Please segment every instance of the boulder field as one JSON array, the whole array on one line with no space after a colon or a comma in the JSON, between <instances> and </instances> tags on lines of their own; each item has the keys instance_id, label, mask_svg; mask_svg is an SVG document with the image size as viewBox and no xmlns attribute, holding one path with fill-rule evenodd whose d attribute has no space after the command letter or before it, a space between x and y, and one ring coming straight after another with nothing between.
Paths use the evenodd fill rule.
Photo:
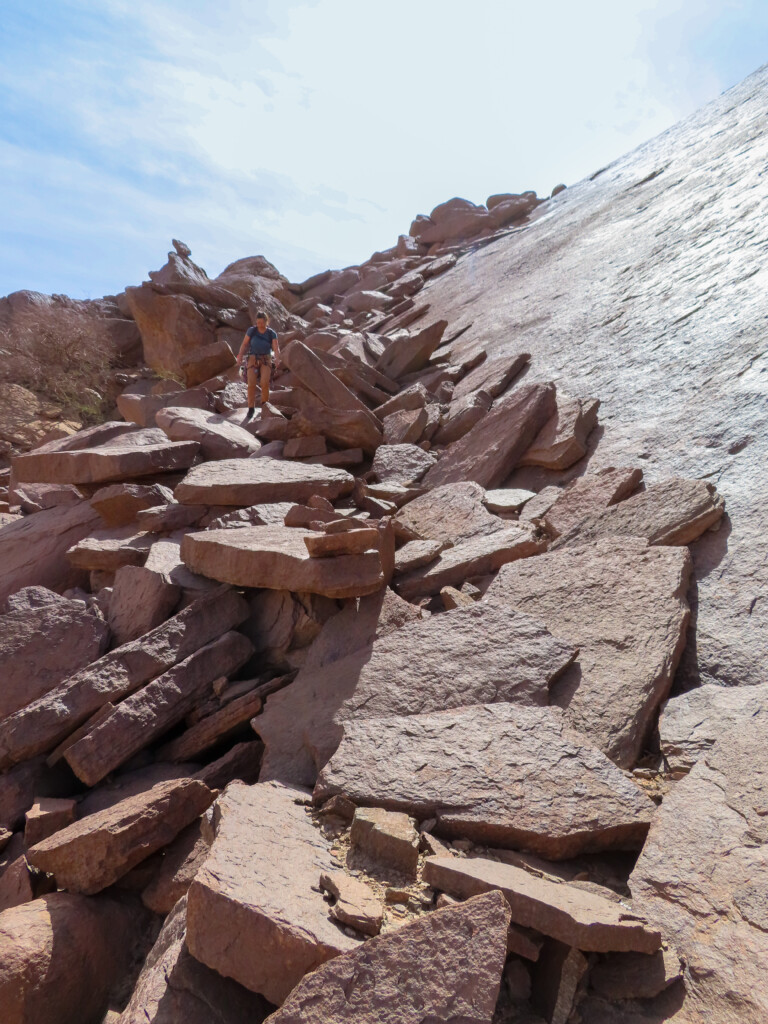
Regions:
<instances>
[{"instance_id":1,"label":"boulder field","mask_svg":"<svg viewBox=\"0 0 768 1024\"><path fill-rule=\"evenodd\" d=\"M84 427L13 383L0 417L0 999L2 1024L391 1024L764 1024L768 1017L764 972L768 959L766 592L766 423L764 339L764 121L768 74L764 69L674 129L569 189L445 201L367 262L292 284L263 257L241 258L211 280L181 241L146 282L93 304L21 293L0 299L0 330L12 338L37 315L101 329L116 402L110 418ZM285 356L268 401L248 423L234 354L257 308L267 308Z\"/></svg>"}]
</instances>

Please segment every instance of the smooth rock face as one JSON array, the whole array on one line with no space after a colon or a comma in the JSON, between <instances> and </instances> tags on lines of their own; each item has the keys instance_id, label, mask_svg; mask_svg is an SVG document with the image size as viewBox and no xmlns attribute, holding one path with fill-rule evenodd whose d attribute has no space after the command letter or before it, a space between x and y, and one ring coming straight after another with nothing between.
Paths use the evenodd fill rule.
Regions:
<instances>
[{"instance_id":1,"label":"smooth rock face","mask_svg":"<svg viewBox=\"0 0 768 1024\"><path fill-rule=\"evenodd\" d=\"M0 723L0 765L7 766L48 751L109 701L118 700L192 654L206 643L218 637L248 617L248 604L234 592L219 590L206 595L140 639L117 648L62 682L47 694Z\"/></svg>"},{"instance_id":2,"label":"smooth rock face","mask_svg":"<svg viewBox=\"0 0 768 1024\"><path fill-rule=\"evenodd\" d=\"M499 487L511 473L540 430L556 410L555 386L524 384L503 397L478 424L450 448L424 478L425 483L430 487L472 479L485 488Z\"/></svg>"},{"instance_id":3,"label":"smooth rock face","mask_svg":"<svg viewBox=\"0 0 768 1024\"><path fill-rule=\"evenodd\" d=\"M399 577L395 585L399 593L408 600L440 592L445 586L459 586L469 577L486 575L495 571L505 564L536 555L546 549L546 541L528 524L521 523L512 525L506 523L506 528L488 535L471 538L443 551L435 560L424 567Z\"/></svg>"},{"instance_id":4,"label":"smooth rock face","mask_svg":"<svg viewBox=\"0 0 768 1024\"><path fill-rule=\"evenodd\" d=\"M503 567L484 598L489 603L505 603L539 619L554 635L580 648L576 661L553 688L552 702L563 708L566 720L623 767L633 767L641 749L657 708L667 695L684 645L689 612L685 598L691 567L687 549L647 546L644 540L629 538L603 538L592 545L566 548Z\"/></svg>"},{"instance_id":5,"label":"smooth rock face","mask_svg":"<svg viewBox=\"0 0 768 1024\"><path fill-rule=\"evenodd\" d=\"M0 1003L5 1024L73 1024L102 1019L112 988L117 986L128 968L138 933L135 911L115 899L107 897L91 898L58 892L0 913Z\"/></svg>"},{"instance_id":6,"label":"smooth rock face","mask_svg":"<svg viewBox=\"0 0 768 1024\"><path fill-rule=\"evenodd\" d=\"M59 506L20 518L16 521L0 528L0 564L4 568L0 580L0 603L21 588L37 585L59 591L84 583L88 579L82 570L75 569L65 558L65 552L102 524L100 518L86 501L70 506Z\"/></svg>"},{"instance_id":7,"label":"smooth rock face","mask_svg":"<svg viewBox=\"0 0 768 1024\"><path fill-rule=\"evenodd\" d=\"M216 837L209 856L188 892L187 945L194 958L273 1002L280 1004L305 974L331 958L356 947L358 942L346 936L339 926L328 919L328 908L317 889L320 873L333 871L327 842L298 800L306 797L304 792L272 782L249 787L234 782L218 800L215 812Z\"/></svg>"},{"instance_id":8,"label":"smooth rock face","mask_svg":"<svg viewBox=\"0 0 768 1024\"><path fill-rule=\"evenodd\" d=\"M568 532L593 515L599 513L627 497L635 490L642 480L642 470L628 467L624 468L607 467L595 474L587 474L572 481L557 497L543 515L543 522L549 534L555 538Z\"/></svg>"},{"instance_id":9,"label":"smooth rock face","mask_svg":"<svg viewBox=\"0 0 768 1024\"><path fill-rule=\"evenodd\" d=\"M717 743L698 761L687 777L676 783L659 808L646 843L628 883L637 908L656 924L685 960L685 1017L696 1024L714 1021L755 1024L768 1019L768 1000L763 966L768 960L768 909L766 905L768 829L768 772L765 755L768 740L768 718L760 713L721 733Z\"/></svg>"},{"instance_id":10,"label":"smooth rock face","mask_svg":"<svg viewBox=\"0 0 768 1024\"><path fill-rule=\"evenodd\" d=\"M725 531L703 535L693 552L698 594L697 635L680 665L685 684L755 685L763 682L768 615L760 594L768 588L768 540L763 525L768 499L768 426L764 396L764 320L767 302L761 276L768 227L753 216L765 160L758 131L768 92L768 72L764 67L677 126L616 161L604 173L569 188L523 231L488 243L476 259L462 258L449 274L429 283L430 313L454 324L467 317L467 297L472 294L471 327L453 345L453 360L486 348L489 360L524 348L533 355L527 381L550 381L572 394L600 397L603 434L588 467L591 473L608 466L642 464L647 483L674 476L715 480L729 511Z\"/></svg>"},{"instance_id":11,"label":"smooth rock face","mask_svg":"<svg viewBox=\"0 0 768 1024\"><path fill-rule=\"evenodd\" d=\"M228 459L248 456L260 450L262 444L245 429L229 421L223 416L199 409L169 407L158 411L155 418L158 425L172 441L199 441L201 454L207 459Z\"/></svg>"},{"instance_id":12,"label":"smooth rock face","mask_svg":"<svg viewBox=\"0 0 768 1024\"><path fill-rule=\"evenodd\" d=\"M685 774L709 751L724 732L731 731L731 735L737 735L740 726L754 719L768 717L768 684L732 688L708 685L670 699L663 707L659 722L660 748L669 770L675 775Z\"/></svg>"},{"instance_id":13,"label":"smooth rock face","mask_svg":"<svg viewBox=\"0 0 768 1024\"><path fill-rule=\"evenodd\" d=\"M58 832L30 849L27 856L31 865L55 876L59 887L89 895L99 892L111 885L147 856L166 845L209 806L213 798L209 789L201 781L182 779L158 784L139 796L128 798L102 811L96 812Z\"/></svg>"},{"instance_id":14,"label":"smooth rock face","mask_svg":"<svg viewBox=\"0 0 768 1024\"><path fill-rule=\"evenodd\" d=\"M423 539L439 540L451 544L456 544L473 537L486 536L507 528L505 521L487 511L483 503L485 493L481 485L468 481L435 488L405 505L397 514L397 521Z\"/></svg>"},{"instance_id":15,"label":"smooth rock face","mask_svg":"<svg viewBox=\"0 0 768 1024\"><path fill-rule=\"evenodd\" d=\"M195 960L185 946L187 901L185 896L171 910L139 976L129 1002L119 1019L121 1024L229 1024L261 1024L270 1010L261 998Z\"/></svg>"},{"instance_id":16,"label":"smooth rock face","mask_svg":"<svg viewBox=\"0 0 768 1024\"><path fill-rule=\"evenodd\" d=\"M334 598L344 598L372 593L381 588L385 582L379 550L368 550L361 554L343 555L333 558L315 558L310 555L303 539L312 534L299 529L275 526L265 526L228 530L211 530L186 536L182 544L182 557L189 568L207 577L240 586L307 592Z\"/></svg>"},{"instance_id":17,"label":"smooth rock face","mask_svg":"<svg viewBox=\"0 0 768 1024\"><path fill-rule=\"evenodd\" d=\"M31 588L41 600L37 607L10 611L0 617L0 719L5 717L49 691L63 679L100 656L106 646L109 632L105 622L79 601L69 600L43 588Z\"/></svg>"},{"instance_id":18,"label":"smooth rock face","mask_svg":"<svg viewBox=\"0 0 768 1024\"><path fill-rule=\"evenodd\" d=\"M561 540L560 544L581 543L606 535L643 537L651 545L684 545L695 541L701 534L719 521L724 513L724 501L713 485L701 480L672 479L650 485L647 489L582 522Z\"/></svg>"},{"instance_id":19,"label":"smooth rock face","mask_svg":"<svg viewBox=\"0 0 768 1024\"><path fill-rule=\"evenodd\" d=\"M510 908L513 922L536 930L568 945L587 951L634 951L652 954L661 946L661 934L641 917L620 904L574 886L539 877L519 868L483 858L429 857L425 863L424 876L429 885L462 899L493 890L501 890Z\"/></svg>"},{"instance_id":20,"label":"smooth rock face","mask_svg":"<svg viewBox=\"0 0 768 1024\"><path fill-rule=\"evenodd\" d=\"M341 745L319 775L314 794L318 803L340 792L359 805L370 805L407 812L420 819L437 818L436 834L527 849L550 859L564 859L582 852L610 849L632 849L641 846L655 807L640 789L584 738L566 726L559 709L525 707L508 704L487 704L430 714L346 721Z\"/></svg>"},{"instance_id":21,"label":"smooth rock face","mask_svg":"<svg viewBox=\"0 0 768 1024\"><path fill-rule=\"evenodd\" d=\"M174 491L178 501L190 504L226 505L249 506L263 502L305 502L315 494L333 501L351 492L355 478L343 470L268 459L235 459L203 464L193 468Z\"/></svg>"},{"instance_id":22,"label":"smooth rock face","mask_svg":"<svg viewBox=\"0 0 768 1024\"><path fill-rule=\"evenodd\" d=\"M506 953L506 935L510 912L499 893L489 893L457 906L438 910L387 935L368 940L358 951L341 956L320 967L297 987L280 1010L269 1018L270 1024L343 1024L424 1024L428 1021L470 1024L490 1024L493 1017Z\"/></svg>"}]
</instances>

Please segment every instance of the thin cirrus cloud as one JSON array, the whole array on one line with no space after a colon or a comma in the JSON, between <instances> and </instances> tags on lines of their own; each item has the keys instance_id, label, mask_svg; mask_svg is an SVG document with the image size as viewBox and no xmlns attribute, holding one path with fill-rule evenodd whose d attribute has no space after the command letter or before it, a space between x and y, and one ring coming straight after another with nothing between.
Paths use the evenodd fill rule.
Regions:
<instances>
[{"instance_id":1,"label":"thin cirrus cloud","mask_svg":"<svg viewBox=\"0 0 768 1024\"><path fill-rule=\"evenodd\" d=\"M661 13L655 0L587 0L580 5L551 0L544 19L529 5L476 0L471 12L456 0L391 0L385 8L344 0L221 0L215 5L177 0L66 0L38 6L7 0L2 33L0 165L6 202L0 239L0 294L24 287L84 296L115 292L161 263L171 237L182 237L211 274L243 255L263 253L292 278L365 259L373 250L391 245L413 217L456 193L481 202L490 192L534 188L544 195L560 180L572 183L663 129L752 70L758 62L755 26L768 27L757 0L669 0Z\"/></svg>"}]
</instances>

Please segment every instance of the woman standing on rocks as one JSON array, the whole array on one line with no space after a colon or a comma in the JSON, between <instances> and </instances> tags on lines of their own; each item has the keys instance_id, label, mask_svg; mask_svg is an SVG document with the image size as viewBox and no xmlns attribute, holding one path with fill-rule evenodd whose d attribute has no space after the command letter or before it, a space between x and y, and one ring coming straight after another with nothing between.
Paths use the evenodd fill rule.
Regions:
<instances>
[{"instance_id":1,"label":"woman standing on rocks","mask_svg":"<svg viewBox=\"0 0 768 1024\"><path fill-rule=\"evenodd\" d=\"M262 406L268 402L273 359L273 353L275 365L279 366L280 361L277 333L268 326L269 318L265 312L258 311L255 324L247 329L237 359L238 368L242 366L243 359L247 356L247 394L248 410L245 417L245 422L249 421L254 414L257 374L260 379Z\"/></svg>"}]
</instances>

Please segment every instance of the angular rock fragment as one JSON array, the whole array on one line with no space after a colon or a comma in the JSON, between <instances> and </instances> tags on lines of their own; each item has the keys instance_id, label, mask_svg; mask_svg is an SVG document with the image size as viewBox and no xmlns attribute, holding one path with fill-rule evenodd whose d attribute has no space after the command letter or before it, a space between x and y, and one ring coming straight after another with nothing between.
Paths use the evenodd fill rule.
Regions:
<instances>
[{"instance_id":1,"label":"angular rock fragment","mask_svg":"<svg viewBox=\"0 0 768 1024\"><path fill-rule=\"evenodd\" d=\"M242 586L306 592L340 598L365 595L380 589L385 582L379 550L368 550L361 554L345 555L334 558L311 558L304 539L315 534L298 529L274 526L265 526L228 530L212 530L185 536L181 551L185 564L194 571L210 578Z\"/></svg>"},{"instance_id":2,"label":"angular rock fragment","mask_svg":"<svg viewBox=\"0 0 768 1024\"><path fill-rule=\"evenodd\" d=\"M226 736L240 725L246 722L260 711L262 704L262 697L256 693L247 693L233 700L217 711L201 719L180 736L173 740L158 751L158 757L162 760L176 762L192 760Z\"/></svg>"},{"instance_id":3,"label":"angular rock fragment","mask_svg":"<svg viewBox=\"0 0 768 1024\"><path fill-rule=\"evenodd\" d=\"M487 511L484 505L485 492L478 484L468 481L436 488L410 502L397 512L397 522L422 539L439 540L449 544L455 544L473 537L486 536L506 528L508 523Z\"/></svg>"},{"instance_id":4,"label":"angular rock fragment","mask_svg":"<svg viewBox=\"0 0 768 1024\"><path fill-rule=\"evenodd\" d=\"M258 739L236 744L226 753L197 772L194 777L201 780L211 789L224 789L231 781L238 780L248 784L253 784L258 780L264 747Z\"/></svg>"},{"instance_id":5,"label":"angular rock fragment","mask_svg":"<svg viewBox=\"0 0 768 1024\"><path fill-rule=\"evenodd\" d=\"M290 425L290 431L309 436L321 434L337 447L343 449L352 449L359 448L371 456L383 440L382 431L376 419L369 410L350 409L330 407L325 405L311 393L305 392L299 397L299 411L293 415Z\"/></svg>"},{"instance_id":6,"label":"angular rock fragment","mask_svg":"<svg viewBox=\"0 0 768 1024\"><path fill-rule=\"evenodd\" d=\"M131 393L130 387L117 397L116 404L120 413L125 419L142 427L155 426L157 413L169 406L209 411L211 410L211 395L207 389L200 387L183 390L176 384L172 384L173 389L159 394L151 392L149 394ZM171 438L178 441L183 438Z\"/></svg>"},{"instance_id":7,"label":"angular rock fragment","mask_svg":"<svg viewBox=\"0 0 768 1024\"><path fill-rule=\"evenodd\" d=\"M559 709L527 707L510 704L486 704L429 714L346 720L341 745L319 774L314 796L319 803L340 792L357 804L404 811L418 818L437 818L436 834L527 849L554 860L603 849L637 849L643 842L655 806L639 787L579 734L566 726Z\"/></svg>"},{"instance_id":8,"label":"angular rock fragment","mask_svg":"<svg viewBox=\"0 0 768 1024\"><path fill-rule=\"evenodd\" d=\"M330 961L305 978L280 1009L269 1018L270 1024L387 1024L423 1024L434 1021L468 1024L492 1024L506 952L506 935L509 913L502 896L493 892L459 905L439 910L390 933L369 940L358 950Z\"/></svg>"},{"instance_id":9,"label":"angular rock fragment","mask_svg":"<svg viewBox=\"0 0 768 1024\"><path fill-rule=\"evenodd\" d=\"M522 509L519 516L520 521L535 522L543 522L543 518L561 497L563 491L559 486L550 485L545 487L527 502Z\"/></svg>"},{"instance_id":10,"label":"angular rock fragment","mask_svg":"<svg viewBox=\"0 0 768 1024\"><path fill-rule=\"evenodd\" d=\"M29 902L34 899L36 895L33 877L26 860L27 846L22 833L15 833L9 840L0 858L0 912L16 907Z\"/></svg>"},{"instance_id":11,"label":"angular rock fragment","mask_svg":"<svg viewBox=\"0 0 768 1024\"><path fill-rule=\"evenodd\" d=\"M684 775L711 749L722 734L753 719L768 717L768 684L754 686L726 687L709 684L670 699L663 707L659 722L660 748L668 767L674 776Z\"/></svg>"},{"instance_id":12,"label":"angular rock fragment","mask_svg":"<svg viewBox=\"0 0 768 1024\"><path fill-rule=\"evenodd\" d=\"M491 407L493 400L489 392L481 391L473 392L459 399L452 401L447 414L443 416L442 422L434 436L434 442L438 445L450 445L462 438L485 417Z\"/></svg>"},{"instance_id":13,"label":"angular rock fragment","mask_svg":"<svg viewBox=\"0 0 768 1024\"><path fill-rule=\"evenodd\" d=\"M597 422L597 415L600 403L598 400L583 400L569 396L559 391L557 395L557 409L555 413L540 431L520 461L519 466L541 466L550 470L563 470L573 465L587 453L586 441Z\"/></svg>"},{"instance_id":14,"label":"angular rock fragment","mask_svg":"<svg viewBox=\"0 0 768 1024\"><path fill-rule=\"evenodd\" d=\"M630 467L620 468L609 467L595 474L588 474L573 481L558 494L555 501L543 514L544 525L551 536L556 537L569 532L580 523L629 496L639 485L642 480L642 470Z\"/></svg>"},{"instance_id":15,"label":"angular rock fragment","mask_svg":"<svg viewBox=\"0 0 768 1024\"><path fill-rule=\"evenodd\" d=\"M136 520L137 513L142 510L173 503L173 492L168 488L159 484L143 484L115 483L99 489L90 500L90 504L100 515L106 525L111 527L128 525Z\"/></svg>"},{"instance_id":16,"label":"angular rock fragment","mask_svg":"<svg viewBox=\"0 0 768 1024\"><path fill-rule=\"evenodd\" d=\"M105 1011L112 991L119 985L129 967L141 930L146 923L133 907L117 899L104 896L93 899L58 891L0 914L0 1005L3 1009L3 1024L55 1024L100 1020Z\"/></svg>"},{"instance_id":17,"label":"angular rock fragment","mask_svg":"<svg viewBox=\"0 0 768 1024\"><path fill-rule=\"evenodd\" d=\"M236 632L229 632L205 646L137 691L129 695L64 752L64 757L76 775L89 786L93 786L109 773L182 719L204 695L214 680L222 675L230 676L246 662L253 652L253 647L248 639Z\"/></svg>"},{"instance_id":18,"label":"angular rock fragment","mask_svg":"<svg viewBox=\"0 0 768 1024\"><path fill-rule=\"evenodd\" d=\"M287 514L294 507L292 502L276 502L267 504L260 504L228 512L211 521L207 528L212 530L253 525L283 525Z\"/></svg>"},{"instance_id":19,"label":"angular rock fragment","mask_svg":"<svg viewBox=\"0 0 768 1024\"><path fill-rule=\"evenodd\" d=\"M515 353L510 356L491 357L485 360L456 384L453 395L454 400L462 399L474 392L482 390L490 394L493 399L499 397L530 360L530 355L526 353Z\"/></svg>"},{"instance_id":20,"label":"angular rock fragment","mask_svg":"<svg viewBox=\"0 0 768 1024\"><path fill-rule=\"evenodd\" d=\"M550 939L545 943L535 967L533 975L531 1002L549 1024L567 1024L573 1010L577 989L589 966L587 958L580 950L566 944Z\"/></svg>"},{"instance_id":21,"label":"angular rock fragment","mask_svg":"<svg viewBox=\"0 0 768 1024\"><path fill-rule=\"evenodd\" d=\"M358 931L368 935L375 935L379 933L383 920L383 912L381 904L366 884L342 871L329 872L320 875L320 887L334 896L336 900L330 910L330 916L341 924L351 927Z\"/></svg>"},{"instance_id":22,"label":"angular rock fragment","mask_svg":"<svg viewBox=\"0 0 768 1024\"><path fill-rule=\"evenodd\" d=\"M26 813L32 806L36 797L60 795L61 780L47 766L44 759L38 758L25 761L0 774L0 826L12 832L24 823Z\"/></svg>"},{"instance_id":23,"label":"angular rock fragment","mask_svg":"<svg viewBox=\"0 0 768 1024\"><path fill-rule=\"evenodd\" d=\"M176 502L172 504L155 506L139 511L135 518L138 530L157 534L163 532L180 530L197 525L202 519L206 517L209 511L207 506L185 505Z\"/></svg>"},{"instance_id":24,"label":"angular rock fragment","mask_svg":"<svg viewBox=\"0 0 768 1024\"><path fill-rule=\"evenodd\" d=\"M711 483L701 480L672 479L649 485L645 491L628 498L583 521L560 539L559 544L585 543L603 535L644 537L650 545L685 545L692 542L721 519L724 511L724 500Z\"/></svg>"},{"instance_id":25,"label":"angular rock fragment","mask_svg":"<svg viewBox=\"0 0 768 1024\"><path fill-rule=\"evenodd\" d=\"M123 644L139 638L164 622L178 604L182 589L168 580L164 575L141 566L127 566L117 569L110 597L107 618L116 644Z\"/></svg>"},{"instance_id":26,"label":"angular rock fragment","mask_svg":"<svg viewBox=\"0 0 768 1024\"><path fill-rule=\"evenodd\" d=\"M416 829L414 820L405 813L385 810L381 808L356 808L350 834L351 846L374 860L403 874L412 877L416 876L419 853L419 835Z\"/></svg>"},{"instance_id":27,"label":"angular rock fragment","mask_svg":"<svg viewBox=\"0 0 768 1024\"><path fill-rule=\"evenodd\" d=\"M111 885L148 856L167 844L209 806L213 799L211 791L201 781L181 779L157 784L143 794L127 798L103 810L92 813L31 848L28 853L28 860L35 868L55 876L58 887L88 895L99 892Z\"/></svg>"},{"instance_id":28,"label":"angular rock fragment","mask_svg":"<svg viewBox=\"0 0 768 1024\"><path fill-rule=\"evenodd\" d=\"M206 459L221 459L244 458L260 450L261 443L242 427L228 421L226 417L200 409L181 408L172 406L158 411L156 417L157 424L172 441L195 441L199 443L202 456Z\"/></svg>"},{"instance_id":29,"label":"angular rock fragment","mask_svg":"<svg viewBox=\"0 0 768 1024\"><path fill-rule=\"evenodd\" d=\"M386 444L378 447L372 463L371 471L380 482L396 482L407 484L418 482L435 462L435 456L414 444Z\"/></svg>"},{"instance_id":30,"label":"angular rock fragment","mask_svg":"<svg viewBox=\"0 0 768 1024\"><path fill-rule=\"evenodd\" d=\"M364 527L359 529L352 529L339 532L320 534L307 533L304 537L304 543L311 558L336 557L343 555L352 555L361 554L366 551L377 548L379 536L376 527Z\"/></svg>"},{"instance_id":31,"label":"angular rock fragment","mask_svg":"<svg viewBox=\"0 0 768 1024\"><path fill-rule=\"evenodd\" d=\"M139 640L119 647L70 677L47 694L0 723L0 766L6 767L51 749L109 701L120 699L192 654L201 647L248 618L248 605L240 596L225 589L203 597Z\"/></svg>"},{"instance_id":32,"label":"angular rock fragment","mask_svg":"<svg viewBox=\"0 0 768 1024\"><path fill-rule=\"evenodd\" d=\"M26 815L24 838L27 846L31 847L54 833L66 827L74 821L76 816L76 800L67 798L48 798L40 797L32 806Z\"/></svg>"},{"instance_id":33,"label":"angular rock fragment","mask_svg":"<svg viewBox=\"0 0 768 1024\"><path fill-rule=\"evenodd\" d=\"M536 555L545 550L546 542L533 527L523 523L511 525L507 523L506 528L486 536L477 536L461 542L445 550L432 562L426 566L399 577L395 585L398 592L408 600L437 593L446 586L460 586L469 577L486 575L495 571L505 564Z\"/></svg>"},{"instance_id":34,"label":"angular rock fragment","mask_svg":"<svg viewBox=\"0 0 768 1024\"><path fill-rule=\"evenodd\" d=\"M128 1004L119 1019L120 1024L228 1024L261 1024L269 1012L269 1007L262 998L200 963L191 956L185 944L187 901L184 897L173 907L144 965Z\"/></svg>"},{"instance_id":35,"label":"angular rock fragment","mask_svg":"<svg viewBox=\"0 0 768 1024\"><path fill-rule=\"evenodd\" d=\"M625 906L570 885L538 877L522 869L483 858L429 857L425 863L423 878L432 886L462 899L493 890L503 893L511 910L512 921L551 937L571 947L593 952L630 951L652 954L661 947L661 934L642 917Z\"/></svg>"},{"instance_id":36,"label":"angular rock fragment","mask_svg":"<svg viewBox=\"0 0 768 1024\"><path fill-rule=\"evenodd\" d=\"M63 597L41 587L33 587L20 592L35 598L27 607L17 607L0 616L0 720L46 693L66 677L99 657L107 645L109 631L104 621L81 602Z\"/></svg>"},{"instance_id":37,"label":"angular rock fragment","mask_svg":"<svg viewBox=\"0 0 768 1024\"><path fill-rule=\"evenodd\" d=\"M448 450L424 478L426 484L431 487L468 480L474 481L487 488L499 487L511 473L542 427L555 411L556 406L555 389L553 384L529 384L515 389L496 403L490 412L471 430Z\"/></svg>"},{"instance_id":38,"label":"angular rock fragment","mask_svg":"<svg viewBox=\"0 0 768 1024\"><path fill-rule=\"evenodd\" d=\"M134 526L126 526L103 530L99 530L81 540L66 552L66 557L74 567L88 571L115 572L122 566L143 564L153 540L151 536L138 532Z\"/></svg>"},{"instance_id":39,"label":"angular rock fragment","mask_svg":"<svg viewBox=\"0 0 768 1024\"><path fill-rule=\"evenodd\" d=\"M553 688L552 702L565 709L565 719L623 767L633 767L660 703L666 698L685 642L689 613L686 597L692 562L686 548L649 547L642 539L628 538L603 538L592 545L568 547L538 556L533 562L518 562L503 568L485 595L487 603L506 603L541 620L554 635L579 647L578 659Z\"/></svg>"},{"instance_id":40,"label":"angular rock fragment","mask_svg":"<svg viewBox=\"0 0 768 1024\"><path fill-rule=\"evenodd\" d=\"M407 543L395 553L395 575L407 573L420 568L431 563L447 546L444 541L436 540L415 540Z\"/></svg>"},{"instance_id":41,"label":"angular rock fragment","mask_svg":"<svg viewBox=\"0 0 768 1024\"><path fill-rule=\"evenodd\" d=\"M768 721L763 713L722 732L714 746L704 754L685 778L676 783L658 810L647 841L628 883L635 907L659 928L685 961L686 1015L691 1021L739 1020L756 1024L768 1018L768 998L762 965L768 962L768 909L766 903L768 864L765 853L768 842L768 770L765 753L768 742Z\"/></svg>"},{"instance_id":42,"label":"angular rock fragment","mask_svg":"<svg viewBox=\"0 0 768 1024\"><path fill-rule=\"evenodd\" d=\"M411 410L403 410L392 413L384 419L384 444L391 445L414 444L419 441L426 426L428 415L425 408Z\"/></svg>"},{"instance_id":43,"label":"angular rock fragment","mask_svg":"<svg viewBox=\"0 0 768 1024\"><path fill-rule=\"evenodd\" d=\"M396 380L409 373L422 369L440 343L447 326L447 321L439 320L413 335L392 339L377 362L376 369L387 376Z\"/></svg>"},{"instance_id":44,"label":"angular rock fragment","mask_svg":"<svg viewBox=\"0 0 768 1024\"><path fill-rule=\"evenodd\" d=\"M302 791L275 783L260 783L250 788L234 782L218 800L215 812L216 836L208 858L188 891L187 945L194 958L277 1004L281 1003L304 975L329 959L358 946L328 916L328 908L317 889L320 873L333 871L328 844L299 801L306 797Z\"/></svg>"},{"instance_id":45,"label":"angular rock fragment","mask_svg":"<svg viewBox=\"0 0 768 1024\"><path fill-rule=\"evenodd\" d=\"M376 408L376 416L382 421L387 416L397 411L408 409L417 409L426 405L428 400L428 393L423 384L417 383L402 390Z\"/></svg>"},{"instance_id":46,"label":"angular rock fragment","mask_svg":"<svg viewBox=\"0 0 768 1024\"><path fill-rule=\"evenodd\" d=\"M163 915L170 913L178 901L185 897L191 883L207 857L211 842L207 827L201 827L206 819L200 818L183 829L169 845L155 855L160 861L151 881L142 892L142 903L155 913Z\"/></svg>"},{"instance_id":47,"label":"angular rock fragment","mask_svg":"<svg viewBox=\"0 0 768 1024\"><path fill-rule=\"evenodd\" d=\"M590 986L598 995L610 1000L631 999L651 999L682 977L680 957L674 949L665 947L653 954L633 953L609 953L593 967L590 973Z\"/></svg>"},{"instance_id":48,"label":"angular rock fragment","mask_svg":"<svg viewBox=\"0 0 768 1024\"><path fill-rule=\"evenodd\" d=\"M497 514L518 512L526 503L535 496L535 492L518 488L498 489L486 491L482 503L492 512Z\"/></svg>"},{"instance_id":49,"label":"angular rock fragment","mask_svg":"<svg viewBox=\"0 0 768 1024\"><path fill-rule=\"evenodd\" d=\"M355 410L369 416L377 427L379 421L363 402L332 372L324 364L321 358L299 340L285 348L285 361L292 374L325 405L332 408Z\"/></svg>"},{"instance_id":50,"label":"angular rock fragment","mask_svg":"<svg viewBox=\"0 0 768 1024\"><path fill-rule=\"evenodd\" d=\"M314 456L327 454L327 446L325 437L321 435L317 435L313 437L298 437L290 439L285 443L282 454L284 458L288 459L314 457Z\"/></svg>"},{"instance_id":51,"label":"angular rock fragment","mask_svg":"<svg viewBox=\"0 0 768 1024\"><path fill-rule=\"evenodd\" d=\"M178 501L189 504L228 505L249 506L263 502L304 502L313 495L320 495L332 501L351 492L355 479L343 470L280 461L272 459L235 459L202 464L192 469L177 487L175 493Z\"/></svg>"},{"instance_id":52,"label":"angular rock fragment","mask_svg":"<svg viewBox=\"0 0 768 1024\"><path fill-rule=\"evenodd\" d=\"M14 472L18 482L89 484L125 480L185 469L191 466L200 446L195 442L172 442L165 440L134 447L120 444L106 445L97 448L50 452L32 452L14 458Z\"/></svg>"}]
</instances>

